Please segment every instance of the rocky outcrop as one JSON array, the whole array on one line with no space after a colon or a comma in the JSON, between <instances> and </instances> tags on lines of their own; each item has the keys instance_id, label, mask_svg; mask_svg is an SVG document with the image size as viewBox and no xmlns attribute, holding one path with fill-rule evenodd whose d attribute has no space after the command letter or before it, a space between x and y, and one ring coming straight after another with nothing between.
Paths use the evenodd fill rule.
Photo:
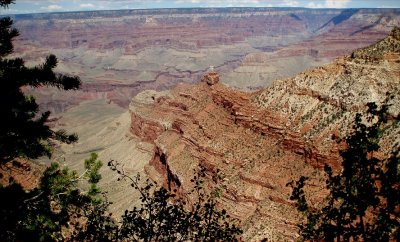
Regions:
<instances>
[{"instance_id":1,"label":"rocky outcrop","mask_svg":"<svg viewBox=\"0 0 400 242\"><path fill-rule=\"evenodd\" d=\"M80 76L83 82L82 89L71 94L65 95L56 89L48 89L42 92L35 90L35 96L39 97L40 104L53 111L60 113L86 100L101 99L105 98L126 109L132 97L145 89L166 90L181 82L190 83L199 80L211 64L221 75L221 82L243 90L256 90L271 84L273 80L289 77L308 68L326 63L340 55L349 54L353 49L370 44L384 37L392 27L400 22L400 13L398 9L371 9L349 10L333 9L259 8L229 8L227 9L200 9L132 10L19 15L13 16L20 35L15 44L15 56L23 56L28 65L41 63L50 52L56 54L59 60L57 71Z\"/></svg>"},{"instance_id":2,"label":"rocky outcrop","mask_svg":"<svg viewBox=\"0 0 400 242\"><path fill-rule=\"evenodd\" d=\"M354 51L351 56L353 58L358 58L356 59L367 61L365 62L377 61L379 62L383 57L389 53L396 53L400 52L400 43L399 45L400 38L400 27L395 27L391 32L388 37L381 41L366 48L364 48Z\"/></svg>"},{"instance_id":3,"label":"rocky outcrop","mask_svg":"<svg viewBox=\"0 0 400 242\"><path fill-rule=\"evenodd\" d=\"M211 72L206 75L205 75L201 81L206 83L211 86L216 84L219 83L219 77L218 73L214 72Z\"/></svg>"},{"instance_id":4,"label":"rocky outcrop","mask_svg":"<svg viewBox=\"0 0 400 242\"><path fill-rule=\"evenodd\" d=\"M218 74L214 72L207 74L197 85L181 84L167 92L146 91L135 97L130 106L131 118L131 132L142 140L153 144L152 159L145 169L150 178L172 188L178 189L181 195L190 198L189 192L192 186L190 180L194 174L194 170L200 166L206 169L207 185L210 190L218 189L220 196L220 205L227 209L230 215L240 220L245 231L244 238L248 240L260 240L266 236L272 241L296 240L297 234L295 225L298 220L297 210L289 199L290 191L286 186L287 182L302 175L309 176L313 185L309 191L313 204L318 204L326 192L320 189L325 179L320 169L325 164L329 164L338 170L340 162L339 151L345 144L336 142L336 137L344 137L351 129L352 120L357 112L364 110L367 102L384 103L387 91L394 94L389 112L394 116L399 114L400 106L400 90L399 85L400 53L396 51L389 51L377 59L362 62L355 55L341 58L331 64L302 73L295 77L280 81L265 89L254 93L241 92L229 88L220 83ZM398 124L393 124L385 130L383 145L389 151L399 138L400 128ZM392 44L397 45L399 41L385 41L380 43L390 49ZM221 179L219 183L214 179L217 169Z\"/></svg>"},{"instance_id":5,"label":"rocky outcrop","mask_svg":"<svg viewBox=\"0 0 400 242\"><path fill-rule=\"evenodd\" d=\"M221 188L221 205L227 208L232 216L240 219L247 230L246 239L259 239L266 237L282 240L294 240L296 236L294 224L296 220L296 211L289 199L289 191L285 185L289 181L288 174L294 177L304 174L311 175L314 169L311 160L320 160L321 164L327 159L318 155L318 150L308 149L299 136L285 136L285 127L281 119L271 114L271 123L262 119L264 113L251 103L251 95L228 89L219 83L209 86L206 81L195 85L181 84L170 92L162 94L156 93L154 98L148 93L137 95L130 106L132 121L131 131L142 140L153 144L153 158L146 167L145 170L150 178L167 187L176 188L183 195L188 194L192 187L190 180L194 174L194 170L200 166L206 168L209 189ZM218 168L221 172L221 181L218 185L212 180ZM255 226L268 226L258 231L250 231ZM147 132L143 131L144 127L150 128ZM282 217L281 214L288 214L290 210L290 215Z\"/></svg>"}]
</instances>

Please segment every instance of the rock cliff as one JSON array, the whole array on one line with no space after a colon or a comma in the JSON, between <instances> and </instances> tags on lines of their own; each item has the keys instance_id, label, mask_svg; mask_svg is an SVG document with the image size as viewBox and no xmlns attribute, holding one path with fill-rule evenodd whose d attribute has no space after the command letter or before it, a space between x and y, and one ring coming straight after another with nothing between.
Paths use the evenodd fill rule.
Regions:
<instances>
[{"instance_id":1,"label":"rock cliff","mask_svg":"<svg viewBox=\"0 0 400 242\"><path fill-rule=\"evenodd\" d=\"M388 92L392 94L390 113L394 116L399 115L400 103L400 41L398 27L387 38L367 48L356 50L350 55L337 59L332 63L300 74L294 77L275 82L272 86L254 93L247 93L234 90L220 83L218 73L208 73L198 84L180 84L170 91L146 91L137 95L130 104L131 126L131 133L154 148L147 150L152 158L144 168L150 178L170 188L178 188L181 195L186 196L191 187L190 180L194 174L192 170L202 165L207 171L207 186L211 189L218 189L220 197L220 204L234 217L240 220L245 231L244 240L260 240L265 237L275 241L296 241L297 233L295 225L298 220L298 215L293 204L289 199L290 190L286 186L287 182L302 175L310 176L314 185L309 192L314 204L318 204L325 191L320 189L324 178L319 168L328 163L337 169L341 161L337 151L345 144L337 144L331 136L342 137L349 133L355 113L364 111L366 102L384 103ZM385 130L383 145L388 152L394 145L398 145L400 128L398 123L394 123ZM216 185L215 178L218 169L221 181Z\"/></svg>"},{"instance_id":2,"label":"rock cliff","mask_svg":"<svg viewBox=\"0 0 400 242\"><path fill-rule=\"evenodd\" d=\"M329 9L275 8L229 8L225 9L177 9L104 11L65 13L18 15L12 16L21 34L15 44L15 56L21 56L30 64L38 64L50 53L56 54L59 59L58 71L80 76L83 81L82 90L67 94L58 92L54 89L35 90L43 109L60 113L87 100L100 99L108 99L122 107L128 107L131 97L146 89L164 90L171 88L180 82L192 82L200 79L209 66L214 66L221 76L221 82L242 90L251 90L263 88L274 80L288 77L313 66L324 64L341 55L349 54L354 49L371 44L384 37L394 25L400 24L400 11L396 9L359 9L351 10Z\"/></svg>"}]
</instances>

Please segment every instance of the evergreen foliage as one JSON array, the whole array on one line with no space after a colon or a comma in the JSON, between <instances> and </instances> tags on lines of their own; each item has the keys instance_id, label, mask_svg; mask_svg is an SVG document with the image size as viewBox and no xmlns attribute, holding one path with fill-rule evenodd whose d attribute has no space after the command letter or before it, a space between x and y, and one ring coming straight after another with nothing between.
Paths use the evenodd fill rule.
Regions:
<instances>
[{"instance_id":1,"label":"evergreen foliage","mask_svg":"<svg viewBox=\"0 0 400 242\"><path fill-rule=\"evenodd\" d=\"M188 204L174 193L147 180L144 187L139 185L140 177L131 178L113 162L109 162L110 168L120 174L120 179L126 179L131 182L132 187L140 192L141 205L125 212L119 225L107 211L110 204L97 186L101 178L99 171L102 165L96 154L92 154L85 162L85 171L80 175L76 172L62 167L57 163L53 163L44 171L39 185L31 191L25 191L20 185L13 181L8 185L0 188L0 241L190 241L234 241L243 231L231 221L225 210L218 210L216 199L204 191L202 178L206 175L202 169L193 180L195 194L198 200L192 204ZM329 192L323 207L319 209L309 205L304 190L308 179L302 176L298 181L288 184L293 187L292 199L297 201L298 209L305 214L305 221L299 225L302 237L306 240L341 241L387 241L400 239L399 219L400 199L400 151L398 145L389 158L381 159L373 154L380 150L379 141L388 119L387 104L379 108L374 104L369 102L367 115L356 115L353 133L345 139L348 147L340 153L343 159L342 170L339 174L335 174L330 166L325 165L326 181L326 188ZM50 112L39 113L39 108L34 97L25 94L22 88L29 87L53 86L65 90L78 89L81 83L79 78L53 73L58 61L54 55L49 55L43 64L33 67L27 67L22 58L7 58L13 51L12 40L20 34L12 27L13 21L8 16L0 20L0 81L2 85L0 92L0 116L2 120L0 127L0 165L17 157L36 158L43 155L51 155L51 139L67 143L75 142L78 136L68 134L65 130L53 131L47 124ZM8 7L14 0L0 0L0 7ZM87 191L82 190L77 184L86 182ZM397 117L391 122L400 122Z\"/></svg>"},{"instance_id":2,"label":"evergreen foliage","mask_svg":"<svg viewBox=\"0 0 400 242\"><path fill-rule=\"evenodd\" d=\"M21 185L11 179L9 184L4 187L0 185L0 241L125 241L138 240L142 241L203 240L234 240L236 235L242 233L236 225L230 224L225 210L217 211L215 199L206 199L199 183L196 179L196 187L199 197L198 203L194 204L191 210L187 210L182 200L162 187L149 192L154 185L149 181L145 187L138 186L138 179L131 179L110 163L112 169L117 171L125 179L130 179L133 187L141 193L142 206L126 212L119 227L108 211L110 203L97 186L101 178L99 171L102 165L96 154L92 154L85 162L85 171L80 175L75 171L60 167L59 163L53 163L43 172L39 185L31 191L25 191ZM17 157L36 158L43 155L52 155L51 140L55 139L65 143L76 142L77 135L69 135L65 130L53 131L47 124L50 112L39 114L39 109L34 97L25 95L22 89L28 86L35 87L52 86L65 90L77 89L80 85L79 78L54 73L53 69L57 66L57 58L53 55L48 56L43 64L33 67L26 67L22 58L7 59L6 57L13 52L12 40L18 36L18 31L12 28L13 21L6 17L0 20L0 81L2 85L0 92L0 116L2 120L0 127L0 165L12 160ZM7 7L14 0L0 0L0 7ZM88 187L87 191L82 190L82 187Z\"/></svg>"},{"instance_id":3,"label":"evergreen foliage","mask_svg":"<svg viewBox=\"0 0 400 242\"><path fill-rule=\"evenodd\" d=\"M201 169L195 177L191 181L195 184L192 193L196 194L197 200L190 206L181 198L174 193L162 187L158 187L147 178L144 186L139 186L140 176L132 178L125 174L123 170L118 169L116 162L109 162L109 166L121 176L120 179L127 179L136 190L140 192L141 205L130 210L126 210L122 218L122 224L118 233L118 240L139 241L237 241L237 236L242 233L241 229L231 220L224 209L218 210L215 198L205 191L202 178L205 177L205 170Z\"/></svg>"},{"instance_id":4,"label":"evergreen foliage","mask_svg":"<svg viewBox=\"0 0 400 242\"><path fill-rule=\"evenodd\" d=\"M400 240L400 219L397 211L400 207L400 176L399 172L400 162L400 152L399 145L395 143L392 154L386 159L381 159L374 154L381 149L379 142L384 129L388 124L388 105L384 105L379 109L375 103L368 103L368 110L365 115L357 114L355 120L353 131L345 140L348 147L340 153L342 157L342 170L339 174L335 174L330 166L326 165L324 169L327 177L326 188L330 193L325 200L325 205L321 208L316 208L309 205L304 190L307 178L302 176L298 181L289 183L293 190L291 199L297 201L298 210L305 214L305 221L298 225L303 239L315 241L386 241ZM391 122L399 122L399 117L395 117Z\"/></svg>"},{"instance_id":5,"label":"evergreen foliage","mask_svg":"<svg viewBox=\"0 0 400 242\"><path fill-rule=\"evenodd\" d=\"M101 198L97 186L99 179L93 179L93 177L99 178L98 170L101 165L101 161L97 160L97 154L92 154L85 164L85 172L79 176L77 172L69 170L67 167L61 168L58 163L52 163L44 172L40 182L39 186L31 191L24 191L22 187L14 182L7 186L0 189L0 230L0 241L61 241L70 238L88 238L96 236L100 237L108 230L97 230L98 227L106 228L111 219L107 214L105 209L108 203L104 202ZM78 188L78 182L86 181L90 190L85 192ZM101 217L93 222L88 219L94 217ZM63 236L63 231L68 234Z\"/></svg>"},{"instance_id":6,"label":"evergreen foliage","mask_svg":"<svg viewBox=\"0 0 400 242\"><path fill-rule=\"evenodd\" d=\"M43 64L33 67L26 67L22 58L5 58L13 52L13 39L19 35L18 31L12 27L13 21L8 17L0 18L0 80L2 87L0 90L0 116L2 120L2 125L0 125L0 164L9 161L16 157L36 158L43 155L50 156L52 150L49 141L55 139L68 143L77 141L77 136L73 134L69 135L64 130L56 131L51 130L47 124L50 112L39 113L39 108L34 97L24 94L22 88L29 86L35 88L43 86L53 86L65 90L73 90L79 88L81 83L79 78L61 74L57 74L53 71L57 64L57 58L53 55L49 55ZM6 7L15 1L9 0L0 0L0 7Z\"/></svg>"},{"instance_id":7,"label":"evergreen foliage","mask_svg":"<svg viewBox=\"0 0 400 242\"><path fill-rule=\"evenodd\" d=\"M61 168L58 163L53 163L44 172L39 186L31 191L24 191L22 187L16 183L0 188L0 196L5 199L0 199L0 241L142 241L236 241L238 236L242 233L241 229L230 219L225 210L219 210L215 199L205 192L201 178L205 176L203 171L191 181L195 183L194 191L198 199L190 206L180 197L162 187L158 187L148 179L143 187L139 185L140 177L131 178L122 171L118 169L115 163L110 162L109 167L120 174L120 179L128 179L131 183L133 188L140 192L141 205L130 210L126 210L120 223L116 222L108 211L110 203L104 194L99 191L97 184L101 178L98 172L103 163L97 159L97 154L91 154L90 158L85 161L85 171L81 175L66 168ZM81 189L84 180L89 190L85 191Z\"/></svg>"},{"instance_id":8,"label":"evergreen foliage","mask_svg":"<svg viewBox=\"0 0 400 242\"><path fill-rule=\"evenodd\" d=\"M0 7L8 7L8 5L12 4L16 1L14 0L0 0Z\"/></svg>"}]
</instances>

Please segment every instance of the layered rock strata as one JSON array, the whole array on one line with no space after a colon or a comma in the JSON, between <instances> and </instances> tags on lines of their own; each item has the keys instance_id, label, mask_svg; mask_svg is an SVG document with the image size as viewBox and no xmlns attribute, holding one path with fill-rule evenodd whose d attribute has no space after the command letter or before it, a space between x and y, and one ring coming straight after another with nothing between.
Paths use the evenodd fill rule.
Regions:
<instances>
[{"instance_id":1,"label":"layered rock strata","mask_svg":"<svg viewBox=\"0 0 400 242\"><path fill-rule=\"evenodd\" d=\"M16 41L15 50L17 57L21 56L30 64L38 64L44 61L45 56L51 53L56 54L59 59L57 71L80 76L83 81L82 89L73 93L61 93L54 89L35 90L43 109L59 113L86 100L107 99L125 108L129 105L130 99L140 91L149 89L164 90L171 88L180 82L191 82L200 79L209 66L213 66L221 75L221 81L227 85L245 90L259 89L270 84L273 80L285 78L311 67L326 63L340 55L349 54L352 50L372 43L385 36L393 26L400 23L400 11L396 9L356 9L352 10L330 9L276 8L229 8L225 9L175 9L106 11L19 15L12 16L21 34Z\"/></svg>"},{"instance_id":2,"label":"layered rock strata","mask_svg":"<svg viewBox=\"0 0 400 242\"><path fill-rule=\"evenodd\" d=\"M181 84L169 91L160 92L152 91L142 92L133 99L130 106L131 119L131 133L153 146L151 153L153 157L145 169L150 178L170 188L177 188L180 194L190 199L191 179L199 166L206 168L207 174L207 185L209 189L218 191L220 205L227 209L232 216L239 219L245 231L244 240L260 240L266 237L274 241L294 241L298 237L295 225L299 218L294 205L289 199L290 189L286 187L286 183L303 175L311 177L310 198L316 207L326 192L321 188L324 180L320 167L327 163L338 170L340 162L338 151L345 145L332 140L332 135L343 138L351 129L352 121L356 113L364 111L366 102L383 103L389 91L394 96L391 102L390 112L393 117L399 114L400 52L398 48L400 41L397 28L389 37L374 46L354 52L352 56L340 58L331 64L302 73L292 78L276 82L270 87L258 92L250 93L241 92L228 88L219 82L219 76L215 73L207 74L198 85ZM383 145L388 152L399 140L400 128L398 123L393 123L385 129ZM379 47L387 50L368 59L363 55L372 56L373 50ZM220 182L216 182L217 170Z\"/></svg>"}]
</instances>

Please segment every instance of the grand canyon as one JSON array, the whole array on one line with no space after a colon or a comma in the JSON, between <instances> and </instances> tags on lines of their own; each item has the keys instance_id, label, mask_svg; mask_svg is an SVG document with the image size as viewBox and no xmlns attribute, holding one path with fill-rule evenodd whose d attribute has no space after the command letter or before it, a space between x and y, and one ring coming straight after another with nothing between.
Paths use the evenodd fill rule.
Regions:
<instances>
[{"instance_id":1,"label":"grand canyon","mask_svg":"<svg viewBox=\"0 0 400 242\"><path fill-rule=\"evenodd\" d=\"M321 168L327 163L339 171L341 158L339 152L343 145L334 141L331 136L345 137L350 131L356 113L364 111L368 102L384 103L387 92L393 95L389 112L395 118L400 112L400 29L400 9L316 9L294 8L219 8L215 9L173 9L105 11L14 15L15 23L21 34L16 41L14 55L23 57L29 65L40 64L49 53L56 54L59 60L57 71L79 76L83 82L82 89L71 92L61 92L54 88L25 89L38 97L42 110L52 110L52 126L79 134L80 141L74 145L60 144L53 158L77 170L83 171L82 161L92 152L97 152L103 161L118 160L128 174L133 176L138 173L166 187L175 187L180 195L190 200L191 179L194 175L194 169L200 166L206 169L207 186L211 189L221 188L219 206L224 207L231 216L239 221L244 231L242 239L246 241L259 241L266 237L272 241L296 241L299 235L296 225L300 216L293 201L289 199L291 190L285 184L304 175L310 176L313 186L307 191L314 204L319 204L326 191L322 189L325 178ZM138 203L138 194L126 183L117 180L116 175L103 166L101 186L114 203L109 209L116 215L120 214L128 207ZM397 121L385 130L382 155L387 155L400 141L400 127ZM217 170L222 178L218 184L212 179Z\"/></svg>"},{"instance_id":2,"label":"grand canyon","mask_svg":"<svg viewBox=\"0 0 400 242\"><path fill-rule=\"evenodd\" d=\"M74 93L75 98L70 98L71 94L51 96L54 92L42 91L43 106L57 113L84 100L105 98L122 107L126 108L133 96L142 90L150 89L165 90L181 82L197 82L211 66L220 74L222 83L243 90L257 90L271 84L273 80L285 78L311 67L327 63L337 57L349 53L355 49L371 44L386 36L393 27L399 25L399 9L371 9L349 10L334 9L324 10L318 9L229 8L225 9L187 9L139 10L86 12L51 14L15 15L15 23L21 34L15 45L16 53L32 64L41 63L49 52L55 54L59 57L58 70L79 76L85 82L80 93Z\"/></svg>"}]
</instances>

